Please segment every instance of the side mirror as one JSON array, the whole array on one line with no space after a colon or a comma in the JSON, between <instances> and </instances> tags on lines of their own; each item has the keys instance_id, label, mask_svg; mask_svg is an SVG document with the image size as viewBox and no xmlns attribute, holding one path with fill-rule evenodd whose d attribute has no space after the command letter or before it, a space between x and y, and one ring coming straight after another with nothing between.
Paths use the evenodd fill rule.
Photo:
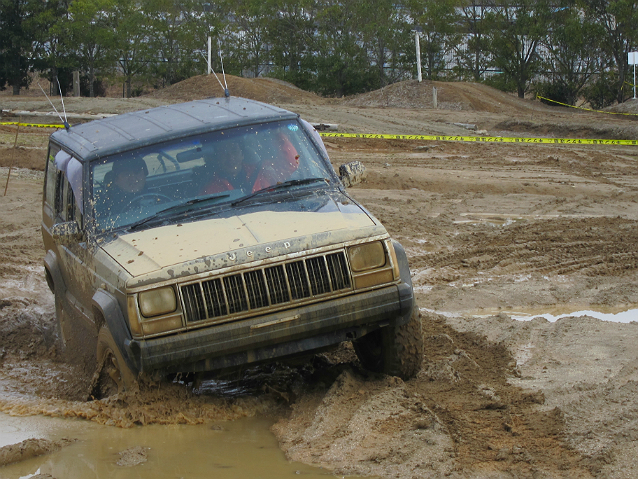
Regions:
<instances>
[{"instance_id":1,"label":"side mirror","mask_svg":"<svg viewBox=\"0 0 638 479\"><path fill-rule=\"evenodd\" d=\"M51 234L54 240L58 241L62 244L68 244L74 241L81 240L82 234L79 224L75 221L70 221L68 222L58 223L52 226L51 230Z\"/></svg>"},{"instance_id":2,"label":"side mirror","mask_svg":"<svg viewBox=\"0 0 638 479\"><path fill-rule=\"evenodd\" d=\"M342 182L344 186L348 187L353 186L362 182L366 180L367 172L365 167L360 161L354 161L349 163L341 165L339 168L339 175Z\"/></svg>"}]
</instances>

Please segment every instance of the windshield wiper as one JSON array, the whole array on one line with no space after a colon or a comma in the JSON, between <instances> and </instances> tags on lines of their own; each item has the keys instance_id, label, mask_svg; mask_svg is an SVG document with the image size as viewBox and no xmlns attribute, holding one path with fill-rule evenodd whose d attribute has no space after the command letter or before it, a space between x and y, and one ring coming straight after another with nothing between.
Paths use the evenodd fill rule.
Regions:
<instances>
[{"instance_id":1,"label":"windshield wiper","mask_svg":"<svg viewBox=\"0 0 638 479\"><path fill-rule=\"evenodd\" d=\"M231 205L235 206L255 197L261 195L265 193L288 188L294 186L307 184L319 182L324 182L329 183L329 179L321 177L314 177L312 178L296 179L290 180L263 188L259 190L232 203Z\"/></svg>"},{"instance_id":2,"label":"windshield wiper","mask_svg":"<svg viewBox=\"0 0 638 479\"><path fill-rule=\"evenodd\" d=\"M218 193L210 195L204 196L194 198L180 205L177 205L164 211L171 210L169 209L175 208L186 205L191 205L211 200L216 199L226 198L230 196L230 193Z\"/></svg>"},{"instance_id":3,"label":"windshield wiper","mask_svg":"<svg viewBox=\"0 0 638 479\"><path fill-rule=\"evenodd\" d=\"M146 218L142 219L127 226L127 230L134 230L152 220L162 218L169 215L171 213L186 207L189 207L195 204L229 197L230 193L218 193L216 194L194 198L183 203L178 204L162 210Z\"/></svg>"}]
</instances>

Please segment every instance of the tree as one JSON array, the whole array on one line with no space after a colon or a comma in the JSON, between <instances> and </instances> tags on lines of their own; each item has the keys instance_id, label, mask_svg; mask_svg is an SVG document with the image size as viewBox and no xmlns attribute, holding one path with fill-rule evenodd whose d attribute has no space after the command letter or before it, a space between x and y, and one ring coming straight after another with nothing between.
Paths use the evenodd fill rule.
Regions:
<instances>
[{"instance_id":1,"label":"tree","mask_svg":"<svg viewBox=\"0 0 638 479\"><path fill-rule=\"evenodd\" d=\"M240 73L246 71L250 77L259 77L267 67L271 59L270 52L270 46L267 41L268 29L268 24L273 15L272 5L262 0L228 0L228 11L234 20L227 25L228 36L231 40L224 47L230 51L230 59L236 65L235 69Z\"/></svg>"},{"instance_id":2,"label":"tree","mask_svg":"<svg viewBox=\"0 0 638 479\"><path fill-rule=\"evenodd\" d=\"M403 77L406 67L402 53L409 52L409 59L413 58L413 38L411 32L411 26L401 7L391 0L362 0L355 3L357 7L357 17L359 21L363 44L367 50L370 62L376 69L374 88L380 88Z\"/></svg>"},{"instance_id":3,"label":"tree","mask_svg":"<svg viewBox=\"0 0 638 479\"><path fill-rule=\"evenodd\" d=\"M68 35L66 28L69 22L69 0L52 0L47 2L34 18L35 31L36 33L33 48L35 58L34 67L37 71L44 72L50 83L50 94L55 95L61 94L66 95L67 91L72 88L72 71L79 68L79 61Z\"/></svg>"},{"instance_id":4,"label":"tree","mask_svg":"<svg viewBox=\"0 0 638 479\"><path fill-rule=\"evenodd\" d=\"M551 99L571 105L575 104L583 89L593 75L606 67L603 61L604 56L600 46L604 31L579 9L572 5L558 5L552 8L552 18L547 38L542 43L547 55L545 62L548 80L537 85L537 92Z\"/></svg>"},{"instance_id":5,"label":"tree","mask_svg":"<svg viewBox=\"0 0 638 479\"><path fill-rule=\"evenodd\" d=\"M357 7L357 2L353 0L325 0L320 2L316 18L317 24L317 31L316 48L318 53L316 61L317 79L316 77L317 91L326 95L342 96L368 90L371 82L371 67L368 61L367 52L361 41L361 27L358 16Z\"/></svg>"},{"instance_id":6,"label":"tree","mask_svg":"<svg viewBox=\"0 0 638 479\"><path fill-rule=\"evenodd\" d=\"M80 68L87 74L89 86L89 96L94 98L97 75L107 73L112 70L115 65L115 45L116 39L114 29L115 24L112 13L114 9L113 0L73 0L69 7L69 18L66 24L66 32L75 50Z\"/></svg>"},{"instance_id":7,"label":"tree","mask_svg":"<svg viewBox=\"0 0 638 479\"><path fill-rule=\"evenodd\" d=\"M109 13L113 16L114 28L113 55L124 77L124 87L123 96L129 99L132 95L132 83L134 78L147 73L149 60L152 59L152 51L149 44L149 39L153 33L148 29L145 15L136 0L115 0Z\"/></svg>"},{"instance_id":8,"label":"tree","mask_svg":"<svg viewBox=\"0 0 638 479\"><path fill-rule=\"evenodd\" d=\"M494 66L503 73L505 82L511 82L515 87L519 98L523 98L532 78L539 70L541 63L541 59L538 53L539 43L546 37L549 20L549 9L544 0L501 0L487 16L490 25L489 44Z\"/></svg>"},{"instance_id":9,"label":"tree","mask_svg":"<svg viewBox=\"0 0 638 479\"><path fill-rule=\"evenodd\" d=\"M316 5L315 0L268 0L273 16L269 19L267 41L272 47L271 54L276 70L275 74L282 79L291 82L301 88L312 89L313 75L315 67L315 27Z\"/></svg>"},{"instance_id":10,"label":"tree","mask_svg":"<svg viewBox=\"0 0 638 479\"><path fill-rule=\"evenodd\" d=\"M428 79L435 79L445 66L444 56L455 47L460 38L456 33L457 17L455 0L409 0L405 3L414 21L414 25L421 28L420 39L421 54Z\"/></svg>"},{"instance_id":11,"label":"tree","mask_svg":"<svg viewBox=\"0 0 638 479\"><path fill-rule=\"evenodd\" d=\"M490 8L489 4L483 2L478 4L476 0L463 0L459 8L458 25L460 32L465 38L465 44L461 43L455 47L459 73L461 77L468 75L475 81L480 81L484 73L488 70L490 61L488 50L488 38L487 33L488 25L486 19L486 15Z\"/></svg>"},{"instance_id":12,"label":"tree","mask_svg":"<svg viewBox=\"0 0 638 479\"><path fill-rule=\"evenodd\" d=\"M602 27L605 32L602 44L605 54L614 60L617 70L616 94L616 98L619 103L624 100L623 89L629 68L628 63L628 53L638 46L638 3L634 0L580 0L579 5ZM613 76L605 75L608 79Z\"/></svg>"},{"instance_id":13,"label":"tree","mask_svg":"<svg viewBox=\"0 0 638 479\"><path fill-rule=\"evenodd\" d=\"M209 32L209 16L206 11L203 3L197 0L143 0L141 8L145 14L147 25L149 30L148 45L154 56L150 64L151 70L157 77L161 78L163 85L169 85L203 72L201 55L203 54Z\"/></svg>"},{"instance_id":14,"label":"tree","mask_svg":"<svg viewBox=\"0 0 638 479\"><path fill-rule=\"evenodd\" d=\"M34 58L31 54L35 33L33 19L43 4L36 0L0 0L0 90L4 90L7 84L13 87L13 95L19 95L21 88L28 87L30 81L28 73L32 66Z\"/></svg>"}]
</instances>

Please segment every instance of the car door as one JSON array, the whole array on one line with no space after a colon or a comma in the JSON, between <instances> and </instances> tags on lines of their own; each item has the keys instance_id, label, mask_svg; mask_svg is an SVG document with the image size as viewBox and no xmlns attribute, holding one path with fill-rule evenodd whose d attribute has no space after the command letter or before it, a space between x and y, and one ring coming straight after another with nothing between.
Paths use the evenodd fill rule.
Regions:
<instances>
[{"instance_id":1,"label":"car door","mask_svg":"<svg viewBox=\"0 0 638 479\"><path fill-rule=\"evenodd\" d=\"M78 225L80 234L76 236L64 236L56 238L49 234L49 240L45 240L45 245L52 250L56 257L65 288L57 294L63 294L63 306L71 317L80 319L85 322L92 323L91 300L94 288L94 277L91 259L87 247L87 240L81 195L81 184L83 176L83 166L79 161L62 151L51 151L49 157L53 156L55 161L49 161L47 165L47 183L54 180L55 186L47 184L45 188L45 205L43 209L43 221L45 228L47 223L53 225L63 223L74 222ZM66 161L58 161L66 155ZM75 188L71 187L73 183L77 184Z\"/></svg>"}]
</instances>

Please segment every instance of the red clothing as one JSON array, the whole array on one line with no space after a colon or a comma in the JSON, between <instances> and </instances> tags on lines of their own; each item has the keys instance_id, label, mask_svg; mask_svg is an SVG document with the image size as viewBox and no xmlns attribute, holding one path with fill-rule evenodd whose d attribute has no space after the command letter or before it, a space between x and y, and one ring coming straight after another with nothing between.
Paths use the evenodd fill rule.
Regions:
<instances>
[{"instance_id":1,"label":"red clothing","mask_svg":"<svg viewBox=\"0 0 638 479\"><path fill-rule=\"evenodd\" d=\"M291 142L282 132L277 135L277 144L280 154L269 160L263 160L253 188L253 192L276 184L287 180L297 169L299 165L299 156L297 151Z\"/></svg>"},{"instance_id":2,"label":"red clothing","mask_svg":"<svg viewBox=\"0 0 638 479\"><path fill-rule=\"evenodd\" d=\"M201 195L208 194L213 194L240 188L244 188L245 193L253 193L257 191L287 180L297 169L299 165L299 156L296 149L287 137L283 133L279 133L275 139L275 147L278 152L272 159L263 159L260 164L255 166L244 164L241 171L237 174L235 179L228 179L220 177L216 175L207 183L200 193ZM242 181L249 184L241 184ZM258 167L259 171L255 171Z\"/></svg>"}]
</instances>

